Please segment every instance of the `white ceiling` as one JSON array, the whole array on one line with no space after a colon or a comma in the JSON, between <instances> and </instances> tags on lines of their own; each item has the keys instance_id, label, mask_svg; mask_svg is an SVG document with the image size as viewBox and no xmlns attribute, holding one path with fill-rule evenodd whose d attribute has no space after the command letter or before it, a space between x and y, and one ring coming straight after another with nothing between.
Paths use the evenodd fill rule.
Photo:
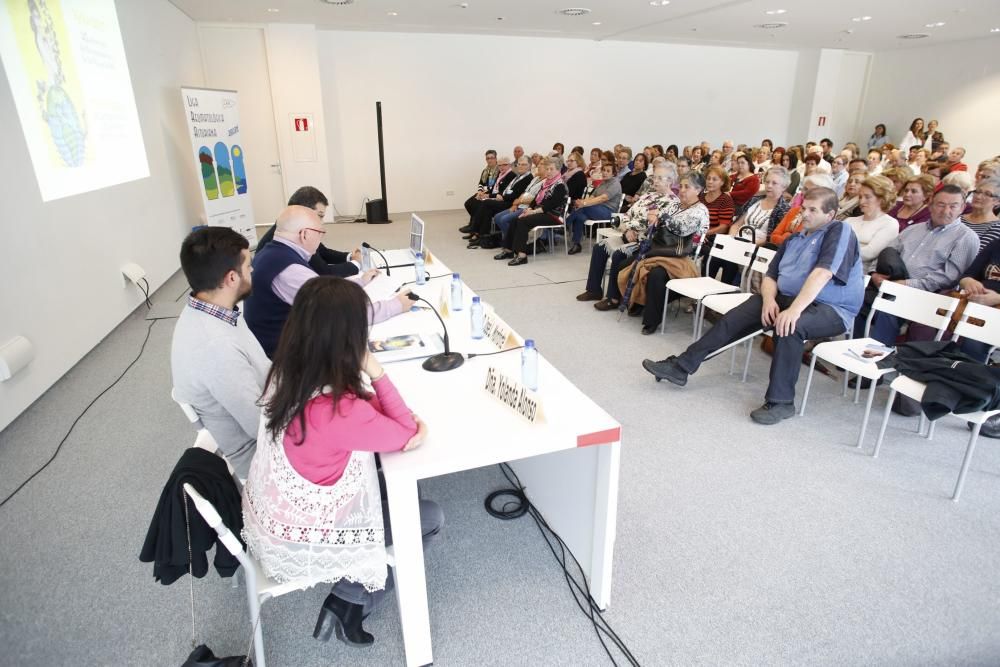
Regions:
<instances>
[{"instance_id":1,"label":"white ceiling","mask_svg":"<svg viewBox=\"0 0 1000 667\"><path fill-rule=\"evenodd\" d=\"M774 48L838 48L865 51L882 51L982 38L995 38L1000 49L1000 0L672 0L665 6L651 6L650 0L434 0L356 0L345 6L335 6L320 0L170 0L193 20L204 22L268 23L275 22L315 24L319 29L512 35L609 40L727 44ZM558 10L571 7L590 8L590 14L573 17L557 14ZM761 29L753 26L770 22L787 22L787 26L777 29ZM898 34L927 33L929 37L913 40L898 39ZM780 15L768 15L766 11L788 10ZM870 15L870 20L858 22L851 19ZM944 26L926 27L941 21Z\"/></svg>"}]
</instances>

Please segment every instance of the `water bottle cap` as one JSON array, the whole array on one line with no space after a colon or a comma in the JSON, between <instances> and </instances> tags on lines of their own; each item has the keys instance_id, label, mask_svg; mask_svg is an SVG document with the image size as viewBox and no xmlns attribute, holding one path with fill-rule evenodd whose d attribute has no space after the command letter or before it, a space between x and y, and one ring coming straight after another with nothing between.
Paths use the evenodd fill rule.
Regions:
<instances>
[{"instance_id":1,"label":"water bottle cap","mask_svg":"<svg viewBox=\"0 0 1000 667\"><path fill-rule=\"evenodd\" d=\"M524 346L527 349L534 349L535 347L535 343L533 339L525 339Z\"/></svg>"},{"instance_id":2,"label":"water bottle cap","mask_svg":"<svg viewBox=\"0 0 1000 667\"><path fill-rule=\"evenodd\" d=\"M473 296L472 299L472 303L475 304L476 304L480 303L480 297L478 296Z\"/></svg>"},{"instance_id":3,"label":"water bottle cap","mask_svg":"<svg viewBox=\"0 0 1000 667\"><path fill-rule=\"evenodd\" d=\"M422 259L423 257L423 253L419 252L417 252L415 256L418 259Z\"/></svg>"},{"instance_id":4,"label":"water bottle cap","mask_svg":"<svg viewBox=\"0 0 1000 667\"><path fill-rule=\"evenodd\" d=\"M456 280L460 279L460 274L458 273L453 273L453 279Z\"/></svg>"}]
</instances>

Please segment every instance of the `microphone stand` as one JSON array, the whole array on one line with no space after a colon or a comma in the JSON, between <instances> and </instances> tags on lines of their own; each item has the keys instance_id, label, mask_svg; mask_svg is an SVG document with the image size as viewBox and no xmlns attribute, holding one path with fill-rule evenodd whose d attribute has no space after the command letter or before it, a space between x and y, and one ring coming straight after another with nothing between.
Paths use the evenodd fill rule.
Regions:
<instances>
[{"instance_id":1,"label":"microphone stand","mask_svg":"<svg viewBox=\"0 0 1000 667\"><path fill-rule=\"evenodd\" d=\"M366 242L362 242L362 247L375 252L383 259L384 264L384 268L386 268L386 275L389 276L391 275L391 268L386 258L383 253Z\"/></svg>"},{"instance_id":2,"label":"microphone stand","mask_svg":"<svg viewBox=\"0 0 1000 667\"><path fill-rule=\"evenodd\" d=\"M443 332L444 352L429 357L423 362L422 367L426 370L434 372L442 372L455 369L464 364L464 356L460 353L450 351L450 344L448 331L446 326L436 308L427 300L411 292L407 295L411 301L424 301L431 309L437 317L443 328Z\"/></svg>"}]
</instances>

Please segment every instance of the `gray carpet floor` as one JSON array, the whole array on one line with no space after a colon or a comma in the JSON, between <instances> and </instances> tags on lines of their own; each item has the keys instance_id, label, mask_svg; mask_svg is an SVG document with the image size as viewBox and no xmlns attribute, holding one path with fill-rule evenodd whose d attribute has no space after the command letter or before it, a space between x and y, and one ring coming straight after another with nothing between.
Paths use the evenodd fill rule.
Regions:
<instances>
[{"instance_id":1,"label":"gray carpet floor","mask_svg":"<svg viewBox=\"0 0 1000 667\"><path fill-rule=\"evenodd\" d=\"M817 375L808 415L771 428L754 425L747 414L763 400L768 358L756 353L747 384L728 374L728 357L707 363L683 390L654 380L640 368L641 359L677 353L690 341L690 315L669 318L667 335L640 336L638 320L598 312L573 297L582 290L589 255L554 254L511 269L484 250L466 250L457 233L464 215L454 211L428 213L428 244L523 335L535 338L542 353L623 424L618 530L609 621L644 665L885 665L1000 664L1000 579L996 576L1000 534L1000 449L994 440L982 439L960 504L949 500L968 434L963 422L942 420L931 443L914 435L915 421L894 416L879 460L854 447L862 407L840 397L838 383ZM190 426L170 399L169 348L173 319L155 322L143 358L82 419L57 460L0 511L0 665L178 665L190 649L187 581L162 587L137 556L160 491L180 452L194 441ZM436 665L609 665L589 623L576 608L553 559L530 519L501 522L484 513L482 499L504 482L495 468L430 479L421 489L442 504L448 524L425 560ZM75 417L136 356L149 324L141 307L0 435L0 496L5 496L47 459ZM378 637L374 647L361 650L313 641L311 631L326 589L317 588L268 602L262 620L270 665L398 665L404 663L396 604L392 595L365 624ZM213 574L195 582L200 639L221 653L243 653L249 629L244 593ZM380 248L406 244L408 215L396 214L394 225L329 225L328 245L347 249L365 240ZM186 286L177 274L154 295L154 315L176 315Z\"/></svg>"}]
</instances>

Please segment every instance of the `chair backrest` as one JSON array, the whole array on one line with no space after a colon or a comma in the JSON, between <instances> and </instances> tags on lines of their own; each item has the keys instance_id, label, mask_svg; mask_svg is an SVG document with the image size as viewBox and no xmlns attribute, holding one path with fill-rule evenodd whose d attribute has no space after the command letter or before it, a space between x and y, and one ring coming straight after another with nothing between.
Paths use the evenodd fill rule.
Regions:
<instances>
[{"instance_id":1,"label":"chair backrest","mask_svg":"<svg viewBox=\"0 0 1000 667\"><path fill-rule=\"evenodd\" d=\"M171 397L179 406L189 421L199 429L203 427L200 419L193 407L189 404L180 400L177 395L176 389L171 389Z\"/></svg>"},{"instance_id":2,"label":"chair backrest","mask_svg":"<svg viewBox=\"0 0 1000 667\"><path fill-rule=\"evenodd\" d=\"M756 251L753 255L749 267L750 272L755 271L761 273L766 273L769 268L771 262L777 253L777 251L763 246L757 246Z\"/></svg>"},{"instance_id":3,"label":"chair backrest","mask_svg":"<svg viewBox=\"0 0 1000 667\"><path fill-rule=\"evenodd\" d=\"M948 326L952 316L959 304L959 299L921 290L887 280L884 280L881 285L866 322L865 333L867 337L875 312L880 311L913 322L919 323L937 330L936 340L940 340Z\"/></svg>"},{"instance_id":4,"label":"chair backrest","mask_svg":"<svg viewBox=\"0 0 1000 667\"><path fill-rule=\"evenodd\" d=\"M972 302L968 302L960 320L957 324L954 331L955 335L961 338L968 338L985 343L992 348L1000 347L1000 309Z\"/></svg>"},{"instance_id":5,"label":"chair backrest","mask_svg":"<svg viewBox=\"0 0 1000 667\"><path fill-rule=\"evenodd\" d=\"M756 248L754 244L738 240L734 237L720 234L715 237L714 244L709 254L709 260L716 259L732 262L742 267L745 267L750 264L753 253Z\"/></svg>"},{"instance_id":6,"label":"chair backrest","mask_svg":"<svg viewBox=\"0 0 1000 667\"><path fill-rule=\"evenodd\" d=\"M237 558L242 566L249 572L253 571L254 566L239 540L224 523L221 517L211 502L203 497L189 484L185 483L183 487L184 491L194 504L195 508L209 526L215 530L220 539L233 556Z\"/></svg>"}]
</instances>

